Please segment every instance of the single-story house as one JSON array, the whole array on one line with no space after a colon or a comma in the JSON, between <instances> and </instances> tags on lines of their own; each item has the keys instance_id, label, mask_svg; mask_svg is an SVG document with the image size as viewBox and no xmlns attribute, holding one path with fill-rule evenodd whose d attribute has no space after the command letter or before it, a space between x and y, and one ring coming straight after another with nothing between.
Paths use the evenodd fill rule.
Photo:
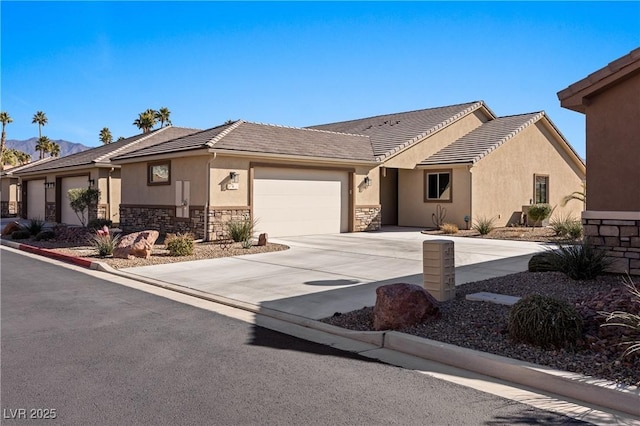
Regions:
<instances>
[{"instance_id":1,"label":"single-story house","mask_svg":"<svg viewBox=\"0 0 640 426\"><path fill-rule=\"evenodd\" d=\"M7 168L4 169L0 175L1 187L0 193L1 197L0 204L0 217L16 217L20 215L22 205L21 196L21 184L20 179L14 174L18 172L45 162L55 159L51 157L46 158L37 160L23 165Z\"/></svg>"},{"instance_id":2,"label":"single-story house","mask_svg":"<svg viewBox=\"0 0 640 426\"><path fill-rule=\"evenodd\" d=\"M586 236L598 246L606 250L609 256L615 259L613 270L640 275L640 64L640 47L557 93L561 106L586 115L586 150L589 167L586 189L586 210L582 216Z\"/></svg>"},{"instance_id":3,"label":"single-story house","mask_svg":"<svg viewBox=\"0 0 640 426\"><path fill-rule=\"evenodd\" d=\"M82 223L70 206L67 196L68 190L74 188L93 187L100 190L100 198L96 207L89 210L87 220L98 218L112 220L115 224L119 223L119 212L121 181L120 176L120 166L110 163L113 156L160 143L199 131L195 129L168 126L150 132L137 135L119 141L48 161L36 162L29 166L12 172L12 176L19 178L21 191L21 217L29 219L39 218L46 221L76 225Z\"/></svg>"},{"instance_id":4,"label":"single-story house","mask_svg":"<svg viewBox=\"0 0 640 426\"><path fill-rule=\"evenodd\" d=\"M497 226L520 221L523 208L534 202L558 203L563 196L580 189L585 173L585 165L544 112L499 118L481 101L464 104L399 113L304 128L297 128L238 121L114 157L112 162L121 166L123 185L121 194L120 225L126 232L149 227L165 232L189 231L201 238L216 239L230 220L249 218L257 221L256 232L265 232L274 237L374 230L386 225L433 227L432 214L445 209L444 221L464 227L481 217L494 218ZM579 213L579 207L568 205L566 213Z\"/></svg>"}]
</instances>

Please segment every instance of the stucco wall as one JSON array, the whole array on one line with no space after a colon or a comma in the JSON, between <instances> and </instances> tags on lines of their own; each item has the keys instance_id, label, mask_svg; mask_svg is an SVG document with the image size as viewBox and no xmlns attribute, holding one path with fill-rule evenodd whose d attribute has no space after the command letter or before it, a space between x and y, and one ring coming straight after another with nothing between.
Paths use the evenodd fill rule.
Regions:
<instances>
[{"instance_id":1,"label":"stucco wall","mask_svg":"<svg viewBox=\"0 0 640 426\"><path fill-rule=\"evenodd\" d=\"M413 169L417 164L454 141L467 134L488 120L486 116L480 109L453 123L447 127L428 137L426 140L416 143L411 147L386 161L385 166L391 168L396 168Z\"/></svg>"},{"instance_id":2,"label":"stucco wall","mask_svg":"<svg viewBox=\"0 0 640 426\"><path fill-rule=\"evenodd\" d=\"M208 156L195 156L193 157L176 157L171 160L171 185L147 185L147 162L123 164L121 168L121 204L130 205L151 205L174 206L175 202L175 181L190 181L190 204L194 206L203 206L206 202L206 181Z\"/></svg>"},{"instance_id":3,"label":"stucco wall","mask_svg":"<svg viewBox=\"0 0 640 426\"><path fill-rule=\"evenodd\" d=\"M589 167L587 182L587 209L599 211L640 211L640 168L639 164L640 154L640 72L601 93L590 98L586 106L587 163Z\"/></svg>"},{"instance_id":4,"label":"stucco wall","mask_svg":"<svg viewBox=\"0 0 640 426\"><path fill-rule=\"evenodd\" d=\"M425 173L424 169L408 170L399 169L398 174L398 226L435 227L431 215L437 213L438 204L447 211L444 219L444 223L454 223L461 229L465 228L464 216L470 215L470 189L469 174L466 166L458 166L456 167L440 167L436 170L451 169L453 173L452 188L453 202L425 202Z\"/></svg>"},{"instance_id":5,"label":"stucco wall","mask_svg":"<svg viewBox=\"0 0 640 426\"><path fill-rule=\"evenodd\" d=\"M494 218L496 226L505 226L514 219L514 212L520 212L523 205L527 205L534 197L534 174L549 175L549 204L556 207L554 214L569 214L579 219L583 206L579 201L570 201L565 208L559 206L561 198L575 191L580 191L583 174L561 147L545 124L540 120L511 139L474 165L471 170L473 207L472 212L473 220L481 217Z\"/></svg>"}]
</instances>

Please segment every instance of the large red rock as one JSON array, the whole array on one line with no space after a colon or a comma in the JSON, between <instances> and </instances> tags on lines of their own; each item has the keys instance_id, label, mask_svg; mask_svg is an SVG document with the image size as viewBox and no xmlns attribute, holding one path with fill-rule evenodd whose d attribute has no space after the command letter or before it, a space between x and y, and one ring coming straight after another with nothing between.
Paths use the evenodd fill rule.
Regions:
<instances>
[{"instance_id":1,"label":"large red rock","mask_svg":"<svg viewBox=\"0 0 640 426\"><path fill-rule=\"evenodd\" d=\"M376 291L376 303L374 307L373 315L374 329L377 330L400 329L424 322L429 319L434 319L439 318L441 314L438 301L422 287L414 284L398 283L378 287Z\"/></svg>"},{"instance_id":2,"label":"large red rock","mask_svg":"<svg viewBox=\"0 0 640 426\"><path fill-rule=\"evenodd\" d=\"M129 234L121 238L113 253L113 257L120 258L132 259L136 257L143 258L149 258L151 254L154 245L159 235L159 232L154 230L146 230L140 232Z\"/></svg>"},{"instance_id":3,"label":"large red rock","mask_svg":"<svg viewBox=\"0 0 640 426\"><path fill-rule=\"evenodd\" d=\"M5 236L10 235L15 231L23 229L21 225L18 222L14 221L9 223L4 227L4 228L1 233L2 236Z\"/></svg>"}]
</instances>

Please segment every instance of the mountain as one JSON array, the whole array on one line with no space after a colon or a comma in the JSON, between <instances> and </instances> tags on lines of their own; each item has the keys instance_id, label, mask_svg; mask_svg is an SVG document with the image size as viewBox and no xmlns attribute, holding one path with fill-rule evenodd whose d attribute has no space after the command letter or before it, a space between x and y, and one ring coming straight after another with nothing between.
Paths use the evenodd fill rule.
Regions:
<instances>
[{"instance_id":1,"label":"mountain","mask_svg":"<svg viewBox=\"0 0 640 426\"><path fill-rule=\"evenodd\" d=\"M30 154L32 160L37 160L39 157L39 153L34 149L38 138L34 137L26 140L16 140L10 139L6 140L6 144L7 148L13 148ZM66 156L92 148L79 143L75 143L63 140L55 140L53 141L60 145L60 157Z\"/></svg>"}]
</instances>

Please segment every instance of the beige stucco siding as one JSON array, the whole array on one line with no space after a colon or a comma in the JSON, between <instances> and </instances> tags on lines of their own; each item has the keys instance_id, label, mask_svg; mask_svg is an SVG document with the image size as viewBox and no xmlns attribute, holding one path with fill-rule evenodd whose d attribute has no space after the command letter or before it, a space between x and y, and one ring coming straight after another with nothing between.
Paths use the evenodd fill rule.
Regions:
<instances>
[{"instance_id":1,"label":"beige stucco siding","mask_svg":"<svg viewBox=\"0 0 640 426\"><path fill-rule=\"evenodd\" d=\"M147 162L123 164L121 170L121 203L127 205L175 206L175 181L190 181L190 206L203 206L206 202L206 188L207 162L210 156L197 156L195 157L178 157L171 159L171 185L147 185Z\"/></svg>"},{"instance_id":2,"label":"beige stucco siding","mask_svg":"<svg viewBox=\"0 0 640 426\"><path fill-rule=\"evenodd\" d=\"M588 194L587 201L588 210L605 211L640 211L640 145L639 141L640 135L640 72L635 75L609 88L596 96L590 97L586 107L587 159L589 170L587 181Z\"/></svg>"},{"instance_id":3,"label":"beige stucco siding","mask_svg":"<svg viewBox=\"0 0 640 426\"><path fill-rule=\"evenodd\" d=\"M412 226L429 228L434 226L431 215L437 212L438 205L445 209L446 214L443 222L456 224L460 229L464 229L465 224L464 217L470 214L471 205L469 192L470 188L468 166L458 166L452 167L447 166L437 168L437 170L451 169L453 176L451 189L453 197L453 202L425 202L425 170L421 169L411 170L398 170L398 226Z\"/></svg>"},{"instance_id":4,"label":"beige stucco siding","mask_svg":"<svg viewBox=\"0 0 640 426\"><path fill-rule=\"evenodd\" d=\"M534 197L534 174L549 175L549 204L556 207L556 213L569 214L579 218L583 207L581 203L572 200L565 208L559 206L561 198L573 192L581 190L581 182L585 178L579 168L557 141L550 131L541 120L521 132L475 164L471 170L473 208L472 213L473 218L495 218L495 226L505 226L516 218L524 205L528 205Z\"/></svg>"},{"instance_id":5,"label":"beige stucco siding","mask_svg":"<svg viewBox=\"0 0 640 426\"><path fill-rule=\"evenodd\" d=\"M385 161L385 166L389 168L414 169L415 165L437 152L454 141L467 134L488 120L487 116L481 110L477 110L421 141L416 143L399 154Z\"/></svg>"}]
</instances>

